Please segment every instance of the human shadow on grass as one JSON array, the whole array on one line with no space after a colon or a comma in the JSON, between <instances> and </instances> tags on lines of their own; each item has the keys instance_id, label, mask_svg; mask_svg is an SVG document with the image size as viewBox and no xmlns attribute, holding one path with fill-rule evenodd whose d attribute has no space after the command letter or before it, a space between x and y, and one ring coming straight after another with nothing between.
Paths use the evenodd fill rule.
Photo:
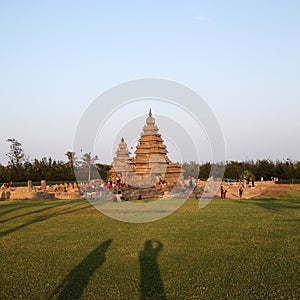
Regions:
<instances>
[{"instance_id":1,"label":"human shadow on grass","mask_svg":"<svg viewBox=\"0 0 300 300\"><path fill-rule=\"evenodd\" d=\"M41 205L40 201L36 200L35 201L25 200L16 200L12 201L6 201L1 203L1 200L0 203L0 216L6 215L7 214L21 209L28 208L37 207Z\"/></svg>"},{"instance_id":2,"label":"human shadow on grass","mask_svg":"<svg viewBox=\"0 0 300 300\"><path fill-rule=\"evenodd\" d=\"M163 283L160 272L157 260L158 260L158 256L163 247L162 243L156 240L147 240L144 246L144 250L140 252L139 258L140 268L140 300L151 299L159 299L163 300L167 299L165 295Z\"/></svg>"},{"instance_id":3,"label":"human shadow on grass","mask_svg":"<svg viewBox=\"0 0 300 300\"><path fill-rule=\"evenodd\" d=\"M4 210L0 212L0 217L1 217L10 213L14 212L18 210L24 209L25 207L24 205L18 206L13 205L15 204L8 204L10 205L1 205L0 207L1 209L5 209L6 207L7 206L9 209Z\"/></svg>"},{"instance_id":4,"label":"human shadow on grass","mask_svg":"<svg viewBox=\"0 0 300 300\"><path fill-rule=\"evenodd\" d=\"M75 209L70 209L70 207L68 207L64 209L50 213L50 214L39 216L25 223L7 230L2 232L0 232L0 237L2 237L17 231L33 224L39 223L40 222L45 221L51 218L69 213L78 212L76 211L81 211L90 207L90 205L89 205ZM75 206L82 205L80 204L79 204Z\"/></svg>"},{"instance_id":5,"label":"human shadow on grass","mask_svg":"<svg viewBox=\"0 0 300 300\"><path fill-rule=\"evenodd\" d=\"M45 207L32 211L16 215L16 216L11 217L4 220L0 220L0 224L3 223L16 219L23 217L32 215L50 210L53 208L54 208L70 204L74 201L66 201L68 202L52 203L51 204L51 205ZM24 206L14 209L13 209L9 212L13 212L14 210L30 208L31 206L24 205ZM35 207L37 206L32 206Z\"/></svg>"},{"instance_id":6,"label":"human shadow on grass","mask_svg":"<svg viewBox=\"0 0 300 300\"><path fill-rule=\"evenodd\" d=\"M112 239L109 239L100 245L92 252L86 257L73 269L70 272L62 281L52 294L48 299L67 300L75 300L80 298L90 279L97 270L102 266L105 261L105 254L112 242Z\"/></svg>"}]
</instances>

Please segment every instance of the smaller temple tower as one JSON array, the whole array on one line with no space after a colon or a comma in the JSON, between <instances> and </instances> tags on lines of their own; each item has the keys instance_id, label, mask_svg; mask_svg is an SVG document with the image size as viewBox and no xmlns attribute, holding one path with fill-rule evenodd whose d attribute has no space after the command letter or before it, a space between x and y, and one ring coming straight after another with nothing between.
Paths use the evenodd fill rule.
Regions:
<instances>
[{"instance_id":1,"label":"smaller temple tower","mask_svg":"<svg viewBox=\"0 0 300 300\"><path fill-rule=\"evenodd\" d=\"M112 168L110 171L111 176L111 180L114 181L116 180L116 176L118 175L122 177L127 179L127 180L132 177L133 170L131 166L132 164L132 158L128 155L132 154L128 150L127 144L124 139L123 136L120 143L119 142L119 147L117 151L116 152L116 156L113 160L112 164Z\"/></svg>"}]
</instances>

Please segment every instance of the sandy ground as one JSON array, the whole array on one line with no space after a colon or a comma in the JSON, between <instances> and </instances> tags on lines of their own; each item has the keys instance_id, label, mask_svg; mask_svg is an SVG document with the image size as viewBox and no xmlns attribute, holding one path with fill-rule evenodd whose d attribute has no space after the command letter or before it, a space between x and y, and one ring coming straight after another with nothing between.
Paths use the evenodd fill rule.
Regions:
<instances>
[{"instance_id":1,"label":"sandy ground","mask_svg":"<svg viewBox=\"0 0 300 300\"><path fill-rule=\"evenodd\" d=\"M5 190L0 190L0 196L1 200L18 200L33 199L42 198L47 199L51 198L64 199L77 199L81 197L79 193L72 190L65 192L47 193L49 192L41 193L43 192L35 193L29 192L27 187L20 187L16 188L12 188ZM287 191L296 190L300 190L300 184L290 185L279 184L275 184L274 182L265 181L263 182L256 182L254 187L245 187L243 193L242 198L248 199L261 196L284 195ZM241 183L222 183L224 190L227 190L226 198L231 199L239 199L239 188L241 185ZM220 197L220 188L216 195L216 197ZM202 182L202 186L206 183Z\"/></svg>"},{"instance_id":2,"label":"sandy ground","mask_svg":"<svg viewBox=\"0 0 300 300\"><path fill-rule=\"evenodd\" d=\"M288 191L295 190L300 190L300 185L294 184L295 185L287 184L276 184L273 182L266 181L262 182L256 182L254 187L246 187L244 188L242 198L247 199L260 196L283 195ZM236 199L239 198L239 188L241 185L241 183L223 183L222 185L225 190L227 190L227 193L226 198L232 199ZM220 192L218 192L217 196L220 196Z\"/></svg>"}]
</instances>

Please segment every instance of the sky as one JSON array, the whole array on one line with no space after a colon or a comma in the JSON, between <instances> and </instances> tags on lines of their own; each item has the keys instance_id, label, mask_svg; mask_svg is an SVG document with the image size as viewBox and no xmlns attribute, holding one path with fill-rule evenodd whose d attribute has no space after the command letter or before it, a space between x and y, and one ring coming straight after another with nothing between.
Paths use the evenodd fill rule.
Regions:
<instances>
[{"instance_id":1,"label":"sky","mask_svg":"<svg viewBox=\"0 0 300 300\"><path fill-rule=\"evenodd\" d=\"M6 165L7 159L6 154L9 150L8 138L15 138L20 141L26 154L33 158L51 157L60 160L66 160L64 153L73 149L75 133L82 115L99 95L121 83L142 78L161 78L178 82L190 88L204 99L215 115L223 132L226 148L226 160L253 160L269 158L273 160L300 160L299 114L300 110L300 32L300 1L213 1L204 0L186 1L13 1L0 1L0 105L1 117L0 140L0 163ZM85 153L93 150L103 163L110 163L119 137L118 128L122 129L126 124L122 123L122 118L116 117L111 133L115 138L111 141L98 135L95 141L97 145L92 149L84 149ZM191 152L183 150L183 161L197 160L201 162L210 159L209 144L204 138L197 157ZM144 105L127 108L135 111L133 117L143 126L149 110L149 102ZM160 130L168 135L159 106L153 112ZM136 131L128 144L133 145L142 129L132 126ZM171 139L164 138L170 152L175 151ZM170 153L171 158L178 160L179 155ZM110 150L106 154L104 144ZM187 123L189 117L183 115Z\"/></svg>"}]
</instances>

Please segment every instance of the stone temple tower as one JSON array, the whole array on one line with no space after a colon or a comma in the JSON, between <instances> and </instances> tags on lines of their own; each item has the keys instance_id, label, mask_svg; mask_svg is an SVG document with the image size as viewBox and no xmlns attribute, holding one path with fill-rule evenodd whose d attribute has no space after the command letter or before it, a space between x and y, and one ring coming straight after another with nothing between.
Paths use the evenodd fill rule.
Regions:
<instances>
[{"instance_id":1,"label":"stone temple tower","mask_svg":"<svg viewBox=\"0 0 300 300\"><path fill-rule=\"evenodd\" d=\"M135 153L135 174L142 176L152 174L155 176L160 176L161 174L166 172L167 166L170 161L167 156L168 151L167 151L160 134L158 128L155 124L155 120L152 116L151 108L149 114L146 120L146 124L143 128L143 132L142 132L137 145Z\"/></svg>"},{"instance_id":2,"label":"stone temple tower","mask_svg":"<svg viewBox=\"0 0 300 300\"><path fill-rule=\"evenodd\" d=\"M114 182L116 177L118 175L119 175L125 178L131 178L133 170L131 166L132 164L132 159L129 155L131 154L123 137L122 138L120 144L119 142L119 147L117 151L116 152L116 156L113 161L112 164L112 168L110 172L111 174L111 178Z\"/></svg>"},{"instance_id":3,"label":"stone temple tower","mask_svg":"<svg viewBox=\"0 0 300 300\"><path fill-rule=\"evenodd\" d=\"M122 173L124 178L130 185L138 187L148 187L155 186L160 180L165 181L168 185L173 186L183 179L181 164L173 164L167 156L168 152L165 145L158 128L152 115L152 112L150 108L149 114L146 120L146 125L144 126L136 147L135 158L130 158L129 156L130 152L127 150L127 146L123 138L116 153L116 157L112 163L113 167L112 174L118 173Z\"/></svg>"}]
</instances>

